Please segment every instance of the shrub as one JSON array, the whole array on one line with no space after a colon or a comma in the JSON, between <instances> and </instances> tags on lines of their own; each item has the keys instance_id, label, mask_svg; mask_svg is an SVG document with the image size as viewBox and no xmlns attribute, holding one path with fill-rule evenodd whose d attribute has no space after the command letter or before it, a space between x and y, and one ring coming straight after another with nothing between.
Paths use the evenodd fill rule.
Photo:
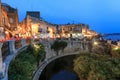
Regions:
<instances>
[{"instance_id":1,"label":"shrub","mask_svg":"<svg viewBox=\"0 0 120 80\"><path fill-rule=\"evenodd\" d=\"M63 41L56 40L51 46L51 50L52 48L56 53L56 55L58 55L60 50L64 51L65 47L67 47L67 42Z\"/></svg>"},{"instance_id":2,"label":"shrub","mask_svg":"<svg viewBox=\"0 0 120 80\"><path fill-rule=\"evenodd\" d=\"M112 57L104 55L96 54L82 54L74 60L74 69L76 73L77 73L80 78L80 80L119 80L120 78L120 71L119 73L120 69L120 59L110 58Z\"/></svg>"},{"instance_id":3,"label":"shrub","mask_svg":"<svg viewBox=\"0 0 120 80\"><path fill-rule=\"evenodd\" d=\"M120 58L120 49L119 48L117 49L113 49L111 52L112 56L116 58Z\"/></svg>"},{"instance_id":4,"label":"shrub","mask_svg":"<svg viewBox=\"0 0 120 80\"><path fill-rule=\"evenodd\" d=\"M32 80L32 75L34 70L35 70L37 64L38 67L39 63L40 59L41 61L42 55L46 52L44 50L44 46L40 44L36 44L34 45L27 46L29 47L24 51L22 52L17 56L16 57L14 60L13 59L9 66L8 75L8 79L11 80Z\"/></svg>"}]
</instances>

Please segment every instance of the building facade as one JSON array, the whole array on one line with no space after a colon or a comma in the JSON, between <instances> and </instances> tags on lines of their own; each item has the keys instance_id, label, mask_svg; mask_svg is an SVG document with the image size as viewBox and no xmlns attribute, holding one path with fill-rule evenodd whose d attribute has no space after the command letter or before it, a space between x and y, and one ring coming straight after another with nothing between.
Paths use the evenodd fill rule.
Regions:
<instances>
[{"instance_id":1,"label":"building facade","mask_svg":"<svg viewBox=\"0 0 120 80\"><path fill-rule=\"evenodd\" d=\"M12 31L16 30L16 29L18 25L18 21L19 23L18 18L18 10L12 7L7 4L3 3L5 4L2 4L2 5L7 13L7 16L9 20L10 26L10 30Z\"/></svg>"},{"instance_id":2,"label":"building facade","mask_svg":"<svg viewBox=\"0 0 120 80\"><path fill-rule=\"evenodd\" d=\"M40 19L40 12L36 11L27 11L26 14L27 17L28 15L31 20L30 25L31 23L31 30L32 36L39 36L41 38L55 38L56 27L53 25L47 22ZM39 15L39 16L38 17L38 15Z\"/></svg>"},{"instance_id":3,"label":"building facade","mask_svg":"<svg viewBox=\"0 0 120 80\"><path fill-rule=\"evenodd\" d=\"M7 4L3 3L2 4L2 8L4 9L7 14L8 21L10 25L10 27L6 27L5 29L9 35L10 39L13 35L14 36L19 34L15 32L18 32L16 31L18 26L18 10L14 8Z\"/></svg>"},{"instance_id":4,"label":"building facade","mask_svg":"<svg viewBox=\"0 0 120 80\"><path fill-rule=\"evenodd\" d=\"M90 38L96 35L96 32L91 30L89 30L89 26L85 24L68 24L64 25L58 25L58 29L59 37L68 38L74 38L83 39L81 38L86 37Z\"/></svg>"},{"instance_id":5,"label":"building facade","mask_svg":"<svg viewBox=\"0 0 120 80\"><path fill-rule=\"evenodd\" d=\"M7 16L7 12L5 10L2 6L2 3L0 1L0 40L4 40L9 38L10 37L7 31L6 32L6 27L7 29L10 28L9 20Z\"/></svg>"},{"instance_id":6,"label":"building facade","mask_svg":"<svg viewBox=\"0 0 120 80\"><path fill-rule=\"evenodd\" d=\"M66 25L60 25L59 27L59 31L58 31L60 35L60 37L69 38L69 37L72 38L82 38L82 27L84 27L80 24L70 24Z\"/></svg>"}]
</instances>

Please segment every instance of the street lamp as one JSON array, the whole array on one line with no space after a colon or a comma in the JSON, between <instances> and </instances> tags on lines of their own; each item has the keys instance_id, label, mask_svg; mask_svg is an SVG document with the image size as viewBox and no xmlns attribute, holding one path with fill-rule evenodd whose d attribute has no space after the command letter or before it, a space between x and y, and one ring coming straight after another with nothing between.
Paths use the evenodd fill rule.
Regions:
<instances>
[{"instance_id":1,"label":"street lamp","mask_svg":"<svg viewBox=\"0 0 120 80\"><path fill-rule=\"evenodd\" d=\"M118 50L119 48L117 45L114 49L114 50Z\"/></svg>"},{"instance_id":2,"label":"street lamp","mask_svg":"<svg viewBox=\"0 0 120 80\"><path fill-rule=\"evenodd\" d=\"M96 41L92 44L97 45L98 45L98 41L97 43Z\"/></svg>"}]
</instances>

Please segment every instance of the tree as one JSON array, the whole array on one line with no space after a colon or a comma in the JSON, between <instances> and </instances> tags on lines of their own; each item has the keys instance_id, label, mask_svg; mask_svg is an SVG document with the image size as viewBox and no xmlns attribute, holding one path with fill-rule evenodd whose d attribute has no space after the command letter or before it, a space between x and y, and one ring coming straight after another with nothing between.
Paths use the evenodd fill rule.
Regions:
<instances>
[{"instance_id":1,"label":"tree","mask_svg":"<svg viewBox=\"0 0 120 80\"><path fill-rule=\"evenodd\" d=\"M67 46L67 42L63 41L60 41L60 44L62 52L64 52L64 50Z\"/></svg>"},{"instance_id":2,"label":"tree","mask_svg":"<svg viewBox=\"0 0 120 80\"><path fill-rule=\"evenodd\" d=\"M76 73L77 73L80 78L80 80L119 80L120 78L120 71L119 73L120 69L120 59L116 59L111 57L107 55L94 54L90 53L92 54L86 53L87 54L83 53L85 54L80 54L79 57L77 57L74 61L74 69Z\"/></svg>"},{"instance_id":3,"label":"tree","mask_svg":"<svg viewBox=\"0 0 120 80\"><path fill-rule=\"evenodd\" d=\"M46 56L44 56L45 54L45 50L43 45L41 44L35 44L31 47L33 47L34 54L33 55L35 56L37 64L38 67L39 65L39 64L41 57L43 61L44 58L42 58Z\"/></svg>"},{"instance_id":4,"label":"tree","mask_svg":"<svg viewBox=\"0 0 120 80\"><path fill-rule=\"evenodd\" d=\"M11 80L32 80L32 76L33 72L34 71L36 67L35 67L37 63L37 67L39 65L39 61L42 59L45 59L43 57L45 54L44 46L41 44L35 44L33 45L29 45L27 49L21 52L19 52L21 53L14 58L16 59L13 59L9 66L8 75L8 79Z\"/></svg>"},{"instance_id":5,"label":"tree","mask_svg":"<svg viewBox=\"0 0 120 80\"><path fill-rule=\"evenodd\" d=\"M56 55L58 55L60 50L64 51L65 47L67 47L67 42L63 41L59 41L57 40L51 45L51 49L53 49L56 53Z\"/></svg>"}]
</instances>

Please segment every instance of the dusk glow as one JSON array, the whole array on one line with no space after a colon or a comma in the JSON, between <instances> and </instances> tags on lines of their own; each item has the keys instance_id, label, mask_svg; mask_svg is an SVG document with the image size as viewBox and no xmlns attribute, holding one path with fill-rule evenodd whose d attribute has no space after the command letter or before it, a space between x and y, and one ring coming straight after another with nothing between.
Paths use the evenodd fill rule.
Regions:
<instances>
[{"instance_id":1,"label":"dusk glow","mask_svg":"<svg viewBox=\"0 0 120 80\"><path fill-rule=\"evenodd\" d=\"M0 0L0 80L120 80L120 0Z\"/></svg>"}]
</instances>

